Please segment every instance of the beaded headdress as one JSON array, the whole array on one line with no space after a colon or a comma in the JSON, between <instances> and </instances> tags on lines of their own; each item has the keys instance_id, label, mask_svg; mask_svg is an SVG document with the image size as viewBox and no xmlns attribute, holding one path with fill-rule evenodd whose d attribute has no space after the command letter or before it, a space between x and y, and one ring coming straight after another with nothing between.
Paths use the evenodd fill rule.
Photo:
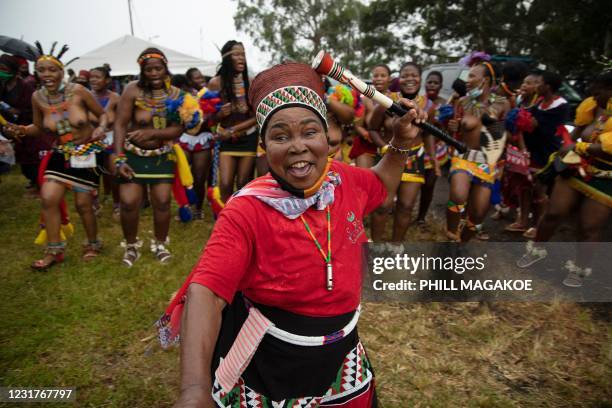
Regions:
<instances>
[{"instance_id":1,"label":"beaded headdress","mask_svg":"<svg viewBox=\"0 0 612 408\"><path fill-rule=\"evenodd\" d=\"M143 65L146 60L151 59L161 59L167 66L167 60L165 56L161 54L157 53L148 53L140 56L137 61L139 65Z\"/></svg>"},{"instance_id":2,"label":"beaded headdress","mask_svg":"<svg viewBox=\"0 0 612 408\"><path fill-rule=\"evenodd\" d=\"M55 64L62 69L64 68L64 64L60 60L63 55L70 49L65 43L55 57L53 53L57 44L57 40L53 43L51 49L47 55L45 53L40 42L35 40L35 45L39 53L36 59L36 62L43 61L49 61Z\"/></svg>"},{"instance_id":3,"label":"beaded headdress","mask_svg":"<svg viewBox=\"0 0 612 408\"><path fill-rule=\"evenodd\" d=\"M475 51L460 59L459 63L466 66L471 67L478 65L482 65L488 70L491 77L493 83L496 82L496 74L494 69L492 65L489 61L491 61L491 56L483 51Z\"/></svg>"},{"instance_id":4,"label":"beaded headdress","mask_svg":"<svg viewBox=\"0 0 612 408\"><path fill-rule=\"evenodd\" d=\"M287 107L303 107L309 109L318 115L322 121L323 125L327 128L326 114L327 110L323 99L324 87L320 76L307 64L292 62L285 62L262 72L255 77L249 91L249 101L251 105L256 107L256 118L262 133L265 132L265 127L272 114Z\"/></svg>"}]
</instances>

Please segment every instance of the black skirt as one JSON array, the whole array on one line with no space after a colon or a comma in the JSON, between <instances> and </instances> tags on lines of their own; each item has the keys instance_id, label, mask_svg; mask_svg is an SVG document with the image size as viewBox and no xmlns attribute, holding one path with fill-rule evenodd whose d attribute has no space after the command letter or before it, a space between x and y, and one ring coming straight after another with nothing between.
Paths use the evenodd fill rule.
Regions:
<instances>
[{"instance_id":1,"label":"black skirt","mask_svg":"<svg viewBox=\"0 0 612 408\"><path fill-rule=\"evenodd\" d=\"M349 335L334 343L318 346L299 346L284 342L268 334L265 335L253 357L241 377L251 389L276 401L308 395L323 395L335 379L346 355L359 343L357 327ZM319 336L329 334L343 328L353 318L354 312L334 317L316 318L299 315L276 308L252 303L256 308L279 328L292 333L307 336ZM212 368L213 379L221 357L225 357L230 349L248 315L245 300L241 294L236 294L233 302L224 309L220 332L213 357Z\"/></svg>"},{"instance_id":2,"label":"black skirt","mask_svg":"<svg viewBox=\"0 0 612 408\"><path fill-rule=\"evenodd\" d=\"M90 191L98 188L100 177L104 169L104 165L107 155L104 151L96 153L96 167L90 168L75 168L70 166L70 158L66 159L63 153L54 150L44 173L45 180L54 180L62 183L77 191Z\"/></svg>"}]
</instances>

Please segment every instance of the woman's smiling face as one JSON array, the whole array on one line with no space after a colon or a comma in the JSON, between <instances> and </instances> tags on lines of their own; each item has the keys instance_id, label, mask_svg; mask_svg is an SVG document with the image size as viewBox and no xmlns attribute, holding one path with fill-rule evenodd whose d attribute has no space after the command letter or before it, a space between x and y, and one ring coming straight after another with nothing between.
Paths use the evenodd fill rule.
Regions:
<instances>
[{"instance_id":1,"label":"woman's smiling face","mask_svg":"<svg viewBox=\"0 0 612 408\"><path fill-rule=\"evenodd\" d=\"M296 189L307 189L315 184L325 170L329 148L325 128L319 116L309 109L298 107L289 107L272 114L267 124L264 137L267 161L272 171Z\"/></svg>"}]
</instances>

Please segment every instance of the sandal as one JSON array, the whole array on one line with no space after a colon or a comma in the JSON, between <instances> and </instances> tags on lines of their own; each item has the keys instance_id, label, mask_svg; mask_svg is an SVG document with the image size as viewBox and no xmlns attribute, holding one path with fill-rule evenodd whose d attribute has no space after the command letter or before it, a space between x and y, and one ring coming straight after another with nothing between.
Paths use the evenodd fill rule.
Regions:
<instances>
[{"instance_id":1,"label":"sandal","mask_svg":"<svg viewBox=\"0 0 612 408\"><path fill-rule=\"evenodd\" d=\"M529 229L527 227L518 222L514 222L514 223L507 225L504 229L505 231L512 232L525 232Z\"/></svg>"},{"instance_id":2,"label":"sandal","mask_svg":"<svg viewBox=\"0 0 612 408\"><path fill-rule=\"evenodd\" d=\"M541 247L537 247L533 241L528 241L526 245L526 251L517 262L516 265L520 268L526 268L546 258L548 254L546 248Z\"/></svg>"},{"instance_id":3,"label":"sandal","mask_svg":"<svg viewBox=\"0 0 612 408\"><path fill-rule=\"evenodd\" d=\"M475 238L478 240L482 241L486 241L490 240L490 235L483 228L483 224L479 224L475 226L476 228L476 233Z\"/></svg>"},{"instance_id":4,"label":"sandal","mask_svg":"<svg viewBox=\"0 0 612 408\"><path fill-rule=\"evenodd\" d=\"M151 250L161 264L167 263L170 259L172 255L166 247L164 242L159 242L155 240L151 240ZM166 244L168 241L166 239Z\"/></svg>"},{"instance_id":5,"label":"sandal","mask_svg":"<svg viewBox=\"0 0 612 408\"><path fill-rule=\"evenodd\" d=\"M592 272L592 268L581 268L576 265L572 260L568 260L564 266L564 268L568 270L568 273L566 277L563 281L563 285L570 287L575 287L574 288L583 286L583 282L586 277L590 276Z\"/></svg>"},{"instance_id":6,"label":"sandal","mask_svg":"<svg viewBox=\"0 0 612 408\"><path fill-rule=\"evenodd\" d=\"M31 264L31 267L36 270L45 270L56 264L64 262L64 245L61 246L48 246L42 259L37 260Z\"/></svg>"},{"instance_id":7,"label":"sandal","mask_svg":"<svg viewBox=\"0 0 612 408\"><path fill-rule=\"evenodd\" d=\"M531 240L535 239L537 231L536 228L532 227L523 233L523 237L524 237Z\"/></svg>"},{"instance_id":8,"label":"sandal","mask_svg":"<svg viewBox=\"0 0 612 408\"><path fill-rule=\"evenodd\" d=\"M140 257L139 247L142 245L142 241L138 241L132 244L122 243L125 248L124 255L122 261L127 267L132 267L133 265Z\"/></svg>"},{"instance_id":9,"label":"sandal","mask_svg":"<svg viewBox=\"0 0 612 408\"><path fill-rule=\"evenodd\" d=\"M83 251L82 260L84 261L88 261L92 260L97 257L100 253L102 248L102 243L97 240L93 242L88 242L87 244L83 245Z\"/></svg>"}]
</instances>

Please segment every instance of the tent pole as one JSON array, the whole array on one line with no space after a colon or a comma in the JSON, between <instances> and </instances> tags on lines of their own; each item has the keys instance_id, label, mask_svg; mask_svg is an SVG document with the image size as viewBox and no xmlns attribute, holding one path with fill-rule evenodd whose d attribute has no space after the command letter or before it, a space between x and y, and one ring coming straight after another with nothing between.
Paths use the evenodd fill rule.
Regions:
<instances>
[{"instance_id":1,"label":"tent pole","mask_svg":"<svg viewBox=\"0 0 612 408\"><path fill-rule=\"evenodd\" d=\"M131 35L134 36L133 24L132 15L131 4L131 0L128 0L128 6L130 22Z\"/></svg>"}]
</instances>

